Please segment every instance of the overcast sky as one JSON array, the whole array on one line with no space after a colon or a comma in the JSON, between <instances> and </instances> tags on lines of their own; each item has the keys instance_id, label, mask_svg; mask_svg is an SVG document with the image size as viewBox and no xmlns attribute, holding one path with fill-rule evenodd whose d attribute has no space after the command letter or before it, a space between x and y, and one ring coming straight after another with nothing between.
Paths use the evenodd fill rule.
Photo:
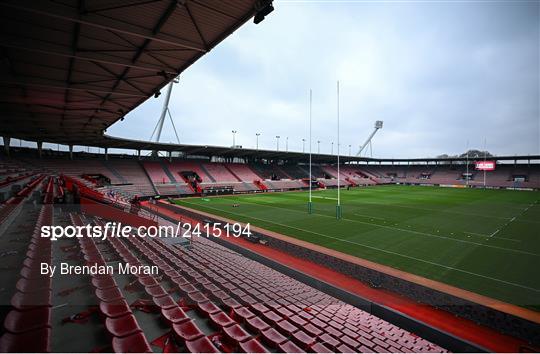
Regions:
<instances>
[{"instance_id":1,"label":"overcast sky","mask_svg":"<svg viewBox=\"0 0 540 354\"><path fill-rule=\"evenodd\" d=\"M384 120L384 127L373 139L373 155L380 157L419 157L463 153L468 140L471 148L482 148L486 137L488 150L499 155L540 153L540 73L539 69L540 11L538 1L479 2L459 1L436 2L274 1L275 10L260 24L247 23L181 75L179 84L174 86L170 107L182 144L232 145L232 130L237 130L236 144L246 147L255 147L255 133L260 132L260 148L276 149L276 135L281 135L280 148L285 150L285 137L289 137L289 150L302 151L302 138L308 138L309 89L313 89L313 150L317 149L316 140L321 140L321 152L330 153L331 143L337 141L336 116L336 79L341 81L341 152L348 155L350 143L354 154L372 130L375 120ZM160 114L164 93L157 99L151 98L121 122L109 128L107 134L131 138L148 139ZM166 122L161 141L176 142L170 122Z\"/></svg>"}]
</instances>

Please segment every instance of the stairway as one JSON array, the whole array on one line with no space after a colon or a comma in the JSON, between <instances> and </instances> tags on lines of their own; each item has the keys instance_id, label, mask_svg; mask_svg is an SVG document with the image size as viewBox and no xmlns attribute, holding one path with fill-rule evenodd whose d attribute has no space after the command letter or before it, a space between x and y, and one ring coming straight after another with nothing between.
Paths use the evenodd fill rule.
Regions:
<instances>
[{"instance_id":1,"label":"stairway","mask_svg":"<svg viewBox=\"0 0 540 354\"><path fill-rule=\"evenodd\" d=\"M242 181L236 174L227 164L223 164L224 167L239 181L242 182Z\"/></svg>"},{"instance_id":2,"label":"stairway","mask_svg":"<svg viewBox=\"0 0 540 354\"><path fill-rule=\"evenodd\" d=\"M351 179L352 178L346 177L345 180L348 184L349 182L349 185L355 187L359 185Z\"/></svg>"},{"instance_id":3,"label":"stairway","mask_svg":"<svg viewBox=\"0 0 540 354\"><path fill-rule=\"evenodd\" d=\"M265 185L259 180L256 180L252 182L262 191L267 191L268 189L269 188Z\"/></svg>"},{"instance_id":4,"label":"stairway","mask_svg":"<svg viewBox=\"0 0 540 354\"><path fill-rule=\"evenodd\" d=\"M205 167L202 163L198 165L200 166L200 167L203 172L210 178L211 182L216 182L216 181L213 177Z\"/></svg>"},{"instance_id":5,"label":"stairway","mask_svg":"<svg viewBox=\"0 0 540 354\"><path fill-rule=\"evenodd\" d=\"M137 160L137 163L141 169L144 173L145 176L149 182L152 188L156 195L159 195L159 193L154 183L149 175L147 171L144 167L143 163L139 160Z\"/></svg>"},{"instance_id":6,"label":"stairway","mask_svg":"<svg viewBox=\"0 0 540 354\"><path fill-rule=\"evenodd\" d=\"M163 160L159 160L161 166L163 170L172 183L177 183L177 181L174 176L171 172L168 167L164 162Z\"/></svg>"},{"instance_id":7,"label":"stairway","mask_svg":"<svg viewBox=\"0 0 540 354\"><path fill-rule=\"evenodd\" d=\"M128 183L128 181L111 165L109 161L105 160L101 160L102 164L116 177L122 182L120 183Z\"/></svg>"}]
</instances>

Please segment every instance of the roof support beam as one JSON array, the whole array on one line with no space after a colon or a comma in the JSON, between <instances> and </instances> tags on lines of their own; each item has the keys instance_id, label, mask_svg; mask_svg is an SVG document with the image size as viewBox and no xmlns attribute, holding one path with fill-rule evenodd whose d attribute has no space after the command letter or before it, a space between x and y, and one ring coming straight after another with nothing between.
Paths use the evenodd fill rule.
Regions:
<instances>
[{"instance_id":1,"label":"roof support beam","mask_svg":"<svg viewBox=\"0 0 540 354\"><path fill-rule=\"evenodd\" d=\"M121 63L112 61L95 58L88 57L66 53L48 50L34 48L21 46L17 44L6 42L0 42L0 46L21 50L45 54L87 61L90 62L94 61L104 64L118 66L126 68L131 68L143 71L147 71L156 73L160 72L164 72L171 75L177 75L178 73L162 67L151 67L125 63Z\"/></svg>"},{"instance_id":2,"label":"roof support beam","mask_svg":"<svg viewBox=\"0 0 540 354\"><path fill-rule=\"evenodd\" d=\"M78 18L73 10L66 6L59 5L49 2L44 2L38 6L33 2L34 7L27 7L20 5L21 3L14 0L10 2L5 1L0 2L0 6L8 7L36 14L66 21L75 22L93 27L125 34L132 36L154 41L169 45L193 50L205 53L205 49L192 44L188 44L188 41L176 38L167 39L165 35L157 37L155 33L148 33L141 27L124 23L117 23L113 26L107 23L111 21L107 18L102 16L92 15L85 16L83 19Z\"/></svg>"}]
</instances>

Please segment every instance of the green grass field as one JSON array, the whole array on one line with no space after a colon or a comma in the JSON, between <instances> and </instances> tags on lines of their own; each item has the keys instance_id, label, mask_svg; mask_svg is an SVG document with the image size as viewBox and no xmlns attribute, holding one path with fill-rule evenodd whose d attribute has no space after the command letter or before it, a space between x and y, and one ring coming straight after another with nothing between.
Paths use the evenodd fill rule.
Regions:
<instances>
[{"instance_id":1,"label":"green grass field","mask_svg":"<svg viewBox=\"0 0 540 354\"><path fill-rule=\"evenodd\" d=\"M419 275L521 306L540 310L540 213L540 192L401 186L387 185L342 191L341 200L343 212L341 221L335 218L337 190L313 191L314 214L307 214L308 192L269 193L205 198L177 199L178 204L243 222L247 222L260 227ZM239 203L239 207L233 208L233 203Z\"/></svg>"}]
</instances>

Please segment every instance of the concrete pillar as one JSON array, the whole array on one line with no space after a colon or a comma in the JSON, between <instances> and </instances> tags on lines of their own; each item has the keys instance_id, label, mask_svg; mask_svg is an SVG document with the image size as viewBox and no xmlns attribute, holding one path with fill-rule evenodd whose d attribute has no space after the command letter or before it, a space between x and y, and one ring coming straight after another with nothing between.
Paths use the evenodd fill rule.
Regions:
<instances>
[{"instance_id":1,"label":"concrete pillar","mask_svg":"<svg viewBox=\"0 0 540 354\"><path fill-rule=\"evenodd\" d=\"M3 137L3 138L5 153L8 157L10 154L10 142L11 138L6 136Z\"/></svg>"},{"instance_id":2,"label":"concrete pillar","mask_svg":"<svg viewBox=\"0 0 540 354\"><path fill-rule=\"evenodd\" d=\"M39 141L37 143L38 155L41 160L42 157L42 148L43 142Z\"/></svg>"},{"instance_id":3,"label":"concrete pillar","mask_svg":"<svg viewBox=\"0 0 540 354\"><path fill-rule=\"evenodd\" d=\"M70 160L73 160L73 145L69 145L69 156Z\"/></svg>"},{"instance_id":4,"label":"concrete pillar","mask_svg":"<svg viewBox=\"0 0 540 354\"><path fill-rule=\"evenodd\" d=\"M104 148L105 161L106 160L108 160L108 148Z\"/></svg>"}]
</instances>

